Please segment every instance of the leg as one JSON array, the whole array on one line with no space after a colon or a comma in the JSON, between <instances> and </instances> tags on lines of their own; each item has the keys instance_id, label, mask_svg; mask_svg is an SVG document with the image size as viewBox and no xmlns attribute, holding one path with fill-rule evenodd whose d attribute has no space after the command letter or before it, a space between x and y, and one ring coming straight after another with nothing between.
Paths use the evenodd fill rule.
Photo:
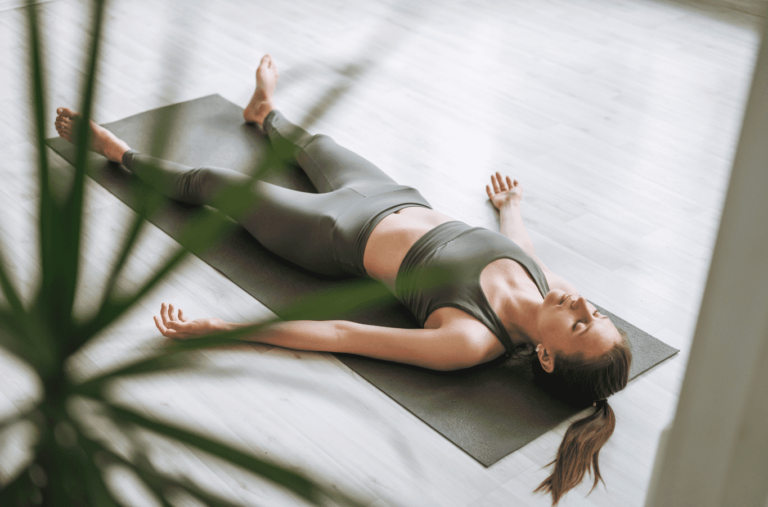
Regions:
<instances>
[{"instance_id":1,"label":"leg","mask_svg":"<svg viewBox=\"0 0 768 507\"><path fill-rule=\"evenodd\" d=\"M383 185L398 185L395 181L369 161L349 150L340 146L330 137L323 135L311 135L301 128L291 123L277 110L273 110L266 116L263 126L274 148L287 159L296 161L308 176L319 192L328 192L346 187L354 188L364 194L369 193L364 190L371 187L379 188Z\"/></svg>"},{"instance_id":2,"label":"leg","mask_svg":"<svg viewBox=\"0 0 768 507\"><path fill-rule=\"evenodd\" d=\"M245 109L243 116L246 121L261 125L269 137L274 147L285 160L298 163L306 173L317 190L322 193L329 192L346 187L354 188L363 195L369 195L375 191L381 193L383 185L396 186L396 182L367 160L335 143L330 137L321 135L311 135L301 128L287 121L274 107L273 99L278 77L277 68L269 55L264 55L256 72L257 85L250 102Z\"/></svg>"},{"instance_id":3,"label":"leg","mask_svg":"<svg viewBox=\"0 0 768 507\"><path fill-rule=\"evenodd\" d=\"M197 205L212 204L216 196L225 188L249 184L253 180L249 176L233 170L209 167L200 167L194 168L174 162L159 159L129 149L123 156L122 163L137 176L142 180L166 196L174 200Z\"/></svg>"},{"instance_id":4,"label":"leg","mask_svg":"<svg viewBox=\"0 0 768 507\"><path fill-rule=\"evenodd\" d=\"M349 276L339 266L335 256L333 236L335 222L352 200L362 198L351 190L343 190L338 193L314 194L295 191L253 179L241 173L227 169L211 167L194 168L173 162L162 160L131 150L126 152L123 161L124 165L143 180L165 195L175 200L200 205L213 203L218 193L234 187L246 185L252 207L240 215L233 217L263 245L275 254L308 270L330 276Z\"/></svg>"}]
</instances>

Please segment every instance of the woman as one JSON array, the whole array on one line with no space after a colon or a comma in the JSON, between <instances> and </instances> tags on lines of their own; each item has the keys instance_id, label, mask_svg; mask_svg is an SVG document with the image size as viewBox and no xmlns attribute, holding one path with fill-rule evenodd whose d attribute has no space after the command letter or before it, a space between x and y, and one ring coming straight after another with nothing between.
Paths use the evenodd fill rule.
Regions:
<instances>
[{"instance_id":1,"label":"woman","mask_svg":"<svg viewBox=\"0 0 768 507\"><path fill-rule=\"evenodd\" d=\"M470 227L434 210L416 189L399 185L372 164L322 135L313 136L287 121L274 107L273 97L279 74L270 56L265 55L256 71L257 87L244 113L245 120L261 126L278 152L286 153L305 170L319 194L302 193L255 180L235 171L207 167L193 168L139 154L104 128L92 123L92 148L114 162L119 162L172 198L194 204L209 204L220 191L246 183L256 204L236 219L262 243L275 253L311 271L332 276L368 276L385 284L418 318L424 329L403 330L339 321L292 321L273 325L250 337L253 341L304 350L351 353L439 370L451 370L472 367L504 355L530 360L537 379L555 395L576 402L593 402L597 410L591 415L571 425L558 451L553 472L537 489L552 493L554 505L591 470L595 487L601 478L598 466L598 451L614 431L615 417L605 398L626 387L631 356L626 337L561 277L549 270L536 255L520 214L521 184L496 172L485 190L500 214L501 233ZM242 326L217 319L186 320L182 311L164 303L154 322L165 337L187 338ZM59 107L56 126L60 136L71 141L77 113Z\"/></svg>"}]
</instances>

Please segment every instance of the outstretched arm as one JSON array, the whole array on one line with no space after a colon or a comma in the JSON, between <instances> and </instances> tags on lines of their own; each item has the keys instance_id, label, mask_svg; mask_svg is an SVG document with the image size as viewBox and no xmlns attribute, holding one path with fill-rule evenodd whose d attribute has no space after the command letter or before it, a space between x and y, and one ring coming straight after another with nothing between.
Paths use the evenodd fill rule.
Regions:
<instances>
[{"instance_id":1,"label":"outstretched arm","mask_svg":"<svg viewBox=\"0 0 768 507\"><path fill-rule=\"evenodd\" d=\"M513 180L508 176L504 177L498 172L490 177L492 185L487 185L486 189L490 200L499 213L500 221L500 232L514 241L527 253L543 266L540 260L536 258L533 244L524 225L520 208L523 191L522 187L517 180Z\"/></svg>"},{"instance_id":2,"label":"outstretched arm","mask_svg":"<svg viewBox=\"0 0 768 507\"><path fill-rule=\"evenodd\" d=\"M532 241L523 223L520 206L523 190L518 180L513 180L507 175L504 179L499 172L491 176L492 186L487 184L486 188L489 198L500 214L500 232L514 241L542 268L551 289L559 289L574 295L578 294L578 290L562 277L549 270L535 253Z\"/></svg>"},{"instance_id":3,"label":"outstretched arm","mask_svg":"<svg viewBox=\"0 0 768 507\"><path fill-rule=\"evenodd\" d=\"M461 324L444 329L401 329L367 325L344 321L289 321L272 324L249 336L246 340L300 350L348 353L419 366L437 370L453 370L470 367L492 359L493 351L489 344L494 344ZM180 309L177 313L173 306L162 303L160 316L155 316L155 323L165 337L180 339L197 337L216 332L244 327L248 325L229 323L219 319L207 319L187 320Z\"/></svg>"}]
</instances>

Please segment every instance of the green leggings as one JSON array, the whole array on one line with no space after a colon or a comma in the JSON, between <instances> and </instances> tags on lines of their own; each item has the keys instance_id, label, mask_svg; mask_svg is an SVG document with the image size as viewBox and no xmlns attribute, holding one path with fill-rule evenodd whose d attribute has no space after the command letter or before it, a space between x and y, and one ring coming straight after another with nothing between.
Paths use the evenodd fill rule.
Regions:
<instances>
[{"instance_id":1,"label":"green leggings","mask_svg":"<svg viewBox=\"0 0 768 507\"><path fill-rule=\"evenodd\" d=\"M270 251L306 269L324 275L337 277L366 276L363 259L366 242L375 225L386 216L407 207L432 207L416 189L398 184L370 162L341 146L326 135L310 135L303 129L290 123L277 111L272 111L262 124L274 148L289 155L305 172L319 193L301 192L255 180L237 171L214 167L191 167L151 157L133 150L126 152L122 163L135 174L172 199L193 204L210 204L218 193L233 185L247 184L254 203L252 210L238 217L233 217Z\"/></svg>"}]
</instances>

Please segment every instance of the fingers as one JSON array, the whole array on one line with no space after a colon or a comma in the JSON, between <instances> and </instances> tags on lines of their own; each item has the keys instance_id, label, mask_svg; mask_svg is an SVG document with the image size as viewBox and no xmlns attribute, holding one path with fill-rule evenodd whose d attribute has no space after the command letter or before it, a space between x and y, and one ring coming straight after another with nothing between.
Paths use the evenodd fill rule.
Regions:
<instances>
[{"instance_id":1,"label":"fingers","mask_svg":"<svg viewBox=\"0 0 768 507\"><path fill-rule=\"evenodd\" d=\"M501 192L505 192L513 189L519 185L519 183L516 179L514 180L509 176L502 176L500 172L495 172L497 173L491 175L491 180L493 193L496 194ZM490 186L485 187L490 191ZM491 196L490 192L488 196Z\"/></svg>"},{"instance_id":2,"label":"fingers","mask_svg":"<svg viewBox=\"0 0 768 507\"><path fill-rule=\"evenodd\" d=\"M160 316L164 325L167 326L167 325L170 320L170 318L168 312L168 306L165 302L161 304Z\"/></svg>"},{"instance_id":3,"label":"fingers","mask_svg":"<svg viewBox=\"0 0 768 507\"><path fill-rule=\"evenodd\" d=\"M173 330L167 328L163 323L160 317L154 315L153 319L156 325L156 326L163 336L171 338L176 336L176 332Z\"/></svg>"},{"instance_id":4,"label":"fingers","mask_svg":"<svg viewBox=\"0 0 768 507\"><path fill-rule=\"evenodd\" d=\"M163 336L177 338L181 337L185 332L185 324L187 323L187 319L185 318L181 309L177 309L171 304L161 303L160 316L154 316L153 318L156 326Z\"/></svg>"},{"instance_id":5,"label":"fingers","mask_svg":"<svg viewBox=\"0 0 768 507\"><path fill-rule=\"evenodd\" d=\"M502 192L504 192L510 189L511 189L511 185L508 189L500 172L496 172L496 178L499 184L499 187Z\"/></svg>"},{"instance_id":6,"label":"fingers","mask_svg":"<svg viewBox=\"0 0 768 507\"><path fill-rule=\"evenodd\" d=\"M490 200L493 200L493 194L489 185L486 185L486 189L488 196Z\"/></svg>"}]
</instances>

